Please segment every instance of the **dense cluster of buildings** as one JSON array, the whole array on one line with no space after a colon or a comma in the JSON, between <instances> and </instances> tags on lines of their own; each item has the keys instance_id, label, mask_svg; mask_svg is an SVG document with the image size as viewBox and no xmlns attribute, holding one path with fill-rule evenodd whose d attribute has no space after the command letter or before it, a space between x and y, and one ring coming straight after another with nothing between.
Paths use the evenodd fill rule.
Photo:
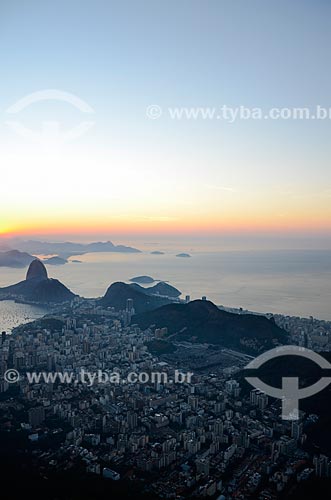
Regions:
<instances>
[{"instance_id":1,"label":"dense cluster of buildings","mask_svg":"<svg viewBox=\"0 0 331 500\"><path fill-rule=\"evenodd\" d=\"M2 335L0 350L0 431L23 432L34 451L34 457L43 471L67 469L78 464L88 473L100 475L109 480L144 480L145 491L164 498L206 497L251 498L272 499L312 476L331 477L331 463L327 456L311 456L305 449L306 429L318 417L301 413L298 421L281 421L279 403L269 401L266 393L245 388L234 374L248 362L245 356L235 358L235 366L218 367L217 374L202 370L189 379L184 376L176 383L175 373L182 368L178 358L163 360L149 350L149 343L165 336L166 330L151 327L144 331L132 322L134 304L128 301L126 309L119 312L94 306L93 302L77 299L69 307L59 308L55 315L19 328L11 335ZM298 343L304 333L310 343L318 332L327 338L330 324L321 325L311 320L296 320L286 317L275 317L277 323L289 330ZM4 379L8 369L17 370L21 378L14 384ZM93 378L82 378L81 373L98 374ZM130 378L131 373L146 375L142 378ZM55 378L43 378L44 373L56 374ZM58 373L67 374L67 378L58 378Z\"/></svg>"},{"instance_id":2,"label":"dense cluster of buildings","mask_svg":"<svg viewBox=\"0 0 331 500\"><path fill-rule=\"evenodd\" d=\"M331 321L317 319L312 316L307 318L305 317L289 316L278 314L266 313L265 316L274 320L279 327L289 332L291 344L297 345L311 349L317 352L323 351L326 352L331 352ZM242 308L232 308L220 306L221 309L238 314L255 314L260 315L262 314L252 311L246 310Z\"/></svg>"},{"instance_id":3,"label":"dense cluster of buildings","mask_svg":"<svg viewBox=\"0 0 331 500\"><path fill-rule=\"evenodd\" d=\"M287 316L277 315L273 315L277 325L289 332L293 344L303 346L318 352L322 351L327 352L331 352L331 321L320 320L313 317L305 318Z\"/></svg>"}]
</instances>

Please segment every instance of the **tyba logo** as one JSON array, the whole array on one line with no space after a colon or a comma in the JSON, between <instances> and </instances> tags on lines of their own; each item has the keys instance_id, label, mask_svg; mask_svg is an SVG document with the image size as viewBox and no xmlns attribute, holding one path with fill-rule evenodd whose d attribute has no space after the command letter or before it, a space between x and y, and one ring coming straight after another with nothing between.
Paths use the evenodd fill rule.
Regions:
<instances>
[{"instance_id":1,"label":"tyba logo","mask_svg":"<svg viewBox=\"0 0 331 500\"><path fill-rule=\"evenodd\" d=\"M282 400L282 418L285 420L298 420L299 416L299 400L312 396L326 388L331 382L331 377L321 377L320 380L308 387L299 388L299 377L282 377L282 388L277 388L264 383L259 377L246 376L245 379L253 386L257 389L271 396ZM248 364L244 369L258 369L266 362L281 356L296 356L303 357L316 363L322 370L331 370L331 365L327 360L315 352L303 347L295 346L282 346L268 351L257 357Z\"/></svg>"}]
</instances>

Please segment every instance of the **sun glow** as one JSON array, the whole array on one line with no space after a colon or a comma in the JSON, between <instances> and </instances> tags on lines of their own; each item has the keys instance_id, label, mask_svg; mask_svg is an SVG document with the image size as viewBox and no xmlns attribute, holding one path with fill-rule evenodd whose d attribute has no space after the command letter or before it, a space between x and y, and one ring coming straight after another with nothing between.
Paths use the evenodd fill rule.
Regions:
<instances>
[{"instance_id":1,"label":"sun glow","mask_svg":"<svg viewBox=\"0 0 331 500\"><path fill-rule=\"evenodd\" d=\"M53 237L64 235L107 235L111 239L114 235L163 234L219 235L223 234L272 232L276 234L303 231L313 234L319 231L329 232L331 225L330 190L324 186L308 184L304 181L299 181L291 188L284 188L280 179L272 185L252 182L252 173L239 162L236 169L242 173L235 181L231 177L231 170L222 171L222 183L218 171L206 172L195 165L192 158L192 170L182 167L179 160L170 161L166 158L156 157L124 151L87 149L83 152L74 148L64 148L59 151L46 152L30 146L14 150L8 146L0 156L7 168L3 170L0 188L0 236L21 236L41 235Z\"/></svg>"},{"instance_id":2,"label":"sun glow","mask_svg":"<svg viewBox=\"0 0 331 500\"><path fill-rule=\"evenodd\" d=\"M8 226L2 223L0 223L0 236L5 236L10 234L10 230Z\"/></svg>"}]
</instances>

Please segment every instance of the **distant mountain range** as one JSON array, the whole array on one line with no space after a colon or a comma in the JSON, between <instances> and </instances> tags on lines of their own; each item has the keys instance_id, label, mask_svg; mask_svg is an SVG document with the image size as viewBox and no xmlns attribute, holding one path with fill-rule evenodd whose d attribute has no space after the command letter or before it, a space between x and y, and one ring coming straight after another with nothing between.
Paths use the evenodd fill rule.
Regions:
<instances>
[{"instance_id":1,"label":"distant mountain range","mask_svg":"<svg viewBox=\"0 0 331 500\"><path fill-rule=\"evenodd\" d=\"M85 243L63 242L51 242L32 240L11 239L6 241L6 244L11 246L13 248L26 252L39 255L51 255L55 254L65 258L75 255L81 255L86 253L99 252L112 252L135 253L140 253L140 250L135 248L122 245L114 245L111 241L103 242L96 242L84 244Z\"/></svg>"},{"instance_id":2,"label":"distant mountain range","mask_svg":"<svg viewBox=\"0 0 331 500\"><path fill-rule=\"evenodd\" d=\"M0 300L8 299L17 300L21 299L41 303L60 303L71 300L76 296L67 287L57 280L48 278L46 267L40 260L34 259L30 264L25 280L16 284L6 287L0 289Z\"/></svg>"},{"instance_id":3,"label":"distant mountain range","mask_svg":"<svg viewBox=\"0 0 331 500\"><path fill-rule=\"evenodd\" d=\"M21 252L17 250L8 250L10 251L0 252L0 267L23 268L28 266L35 258L31 255L25 252Z\"/></svg>"},{"instance_id":4,"label":"distant mountain range","mask_svg":"<svg viewBox=\"0 0 331 500\"><path fill-rule=\"evenodd\" d=\"M205 342L231 348L239 348L248 352L254 352L265 350L279 344L283 344L287 338L287 333L270 320L263 316L244 314L234 314L221 310L210 301L196 300L186 304L169 304L155 310L135 315L132 321L138 324L143 330L153 325L157 328L167 327L170 335L176 334L171 338L177 341L188 340L201 343Z\"/></svg>"}]
</instances>

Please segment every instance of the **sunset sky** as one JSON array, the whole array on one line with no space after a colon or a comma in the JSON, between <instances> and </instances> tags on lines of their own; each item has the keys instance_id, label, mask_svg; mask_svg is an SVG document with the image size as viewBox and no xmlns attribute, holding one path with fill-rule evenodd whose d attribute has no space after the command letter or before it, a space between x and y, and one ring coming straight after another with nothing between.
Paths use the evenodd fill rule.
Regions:
<instances>
[{"instance_id":1,"label":"sunset sky","mask_svg":"<svg viewBox=\"0 0 331 500\"><path fill-rule=\"evenodd\" d=\"M172 235L238 235L266 233L273 235L328 238L331 230L331 120L238 120L231 124L223 120L172 120L166 112L158 119L148 119L145 108L158 104L165 112L169 107L219 107L223 105L269 108L331 106L330 33L331 3L326 0L285 0L266 2L262 0L150 0L136 1L78 0L50 2L13 0L0 7L1 92L0 97L0 234L84 237L113 237L155 234ZM76 105L61 98L40 99L41 92L50 90L77 97ZM87 122L85 134L64 142L56 130L63 134ZM28 95L34 96L31 103L13 106Z\"/></svg>"}]
</instances>

